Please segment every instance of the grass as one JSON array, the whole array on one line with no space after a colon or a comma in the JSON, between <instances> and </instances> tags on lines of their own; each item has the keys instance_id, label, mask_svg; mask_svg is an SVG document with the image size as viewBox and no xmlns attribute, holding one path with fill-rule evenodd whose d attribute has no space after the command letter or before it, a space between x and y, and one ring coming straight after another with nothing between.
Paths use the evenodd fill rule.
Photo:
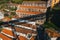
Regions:
<instances>
[{"instance_id":1,"label":"grass","mask_svg":"<svg viewBox=\"0 0 60 40\"><path fill-rule=\"evenodd\" d=\"M50 21L49 22L45 22L44 27L46 28L50 28L48 29L52 28L50 29L55 29L55 30L59 29L57 26Z\"/></svg>"},{"instance_id":2,"label":"grass","mask_svg":"<svg viewBox=\"0 0 60 40\"><path fill-rule=\"evenodd\" d=\"M60 10L60 3L59 3L55 5L53 9L58 10Z\"/></svg>"}]
</instances>

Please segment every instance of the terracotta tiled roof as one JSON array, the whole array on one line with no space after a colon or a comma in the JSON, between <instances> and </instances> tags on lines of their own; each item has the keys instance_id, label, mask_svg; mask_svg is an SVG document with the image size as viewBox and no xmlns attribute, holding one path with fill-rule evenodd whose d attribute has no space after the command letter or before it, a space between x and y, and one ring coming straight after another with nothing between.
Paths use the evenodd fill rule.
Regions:
<instances>
[{"instance_id":1,"label":"terracotta tiled roof","mask_svg":"<svg viewBox=\"0 0 60 40\"><path fill-rule=\"evenodd\" d=\"M5 32L3 33L7 34L11 36L14 36L13 32L11 30L3 29L2 32Z\"/></svg>"},{"instance_id":2,"label":"terracotta tiled roof","mask_svg":"<svg viewBox=\"0 0 60 40\"><path fill-rule=\"evenodd\" d=\"M21 24L24 26L29 27L34 29L38 28L34 25L30 24Z\"/></svg>"},{"instance_id":3,"label":"terracotta tiled roof","mask_svg":"<svg viewBox=\"0 0 60 40\"><path fill-rule=\"evenodd\" d=\"M2 38L4 40L12 40L12 39L0 33L0 38Z\"/></svg>"},{"instance_id":4,"label":"terracotta tiled roof","mask_svg":"<svg viewBox=\"0 0 60 40\"><path fill-rule=\"evenodd\" d=\"M31 8L34 9L32 8L39 9L46 9L48 7L38 6L29 6L19 5L21 9L22 8Z\"/></svg>"},{"instance_id":5,"label":"terracotta tiled roof","mask_svg":"<svg viewBox=\"0 0 60 40\"><path fill-rule=\"evenodd\" d=\"M28 40L28 39L22 36L18 36L19 40ZM35 39L32 35L32 38L29 40L34 40Z\"/></svg>"},{"instance_id":6,"label":"terracotta tiled roof","mask_svg":"<svg viewBox=\"0 0 60 40\"><path fill-rule=\"evenodd\" d=\"M53 30L49 29L46 30L46 32L50 35L48 36L55 37L60 37L60 34L57 32Z\"/></svg>"},{"instance_id":7,"label":"terracotta tiled roof","mask_svg":"<svg viewBox=\"0 0 60 40\"><path fill-rule=\"evenodd\" d=\"M28 14L42 14L42 12L34 12L24 11L18 10L15 12L19 12L25 14L23 13Z\"/></svg>"},{"instance_id":8,"label":"terracotta tiled roof","mask_svg":"<svg viewBox=\"0 0 60 40\"><path fill-rule=\"evenodd\" d=\"M37 28L36 25L29 24L25 23L15 23L16 25L20 25L28 27L35 29Z\"/></svg>"},{"instance_id":9,"label":"terracotta tiled roof","mask_svg":"<svg viewBox=\"0 0 60 40\"><path fill-rule=\"evenodd\" d=\"M15 27L16 31L19 32L27 34L30 33L36 34L36 31L34 31L30 30L17 27Z\"/></svg>"},{"instance_id":10,"label":"terracotta tiled roof","mask_svg":"<svg viewBox=\"0 0 60 40\"><path fill-rule=\"evenodd\" d=\"M19 40L26 40L28 39L22 36L18 36Z\"/></svg>"},{"instance_id":11,"label":"terracotta tiled roof","mask_svg":"<svg viewBox=\"0 0 60 40\"><path fill-rule=\"evenodd\" d=\"M31 40L35 40L35 37L32 37Z\"/></svg>"}]
</instances>

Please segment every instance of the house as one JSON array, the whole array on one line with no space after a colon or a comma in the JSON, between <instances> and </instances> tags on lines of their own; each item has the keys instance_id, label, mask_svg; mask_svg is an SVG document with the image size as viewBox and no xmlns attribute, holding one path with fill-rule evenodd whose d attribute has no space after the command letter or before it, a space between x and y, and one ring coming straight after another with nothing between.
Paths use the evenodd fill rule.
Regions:
<instances>
[{"instance_id":1,"label":"house","mask_svg":"<svg viewBox=\"0 0 60 40\"><path fill-rule=\"evenodd\" d=\"M52 8L57 4L60 2L60 0L48 0L47 2L47 6L50 6Z\"/></svg>"},{"instance_id":2,"label":"house","mask_svg":"<svg viewBox=\"0 0 60 40\"><path fill-rule=\"evenodd\" d=\"M58 37L60 37L60 33L57 31L53 29L46 29L46 31L51 39L52 40L57 40Z\"/></svg>"},{"instance_id":3,"label":"house","mask_svg":"<svg viewBox=\"0 0 60 40\"><path fill-rule=\"evenodd\" d=\"M31 39L29 40L34 40L36 35L37 35L36 29L36 25L34 25L26 23L21 23L17 22L19 23L15 23L15 25L13 29L12 26L4 26L3 24L3 29L0 34L0 39L5 40L12 40L17 39L22 40L26 40ZM15 28L15 29L14 30L14 28Z\"/></svg>"},{"instance_id":4,"label":"house","mask_svg":"<svg viewBox=\"0 0 60 40\"><path fill-rule=\"evenodd\" d=\"M12 29L9 27L3 27L3 29L0 34L0 38L3 40L13 40L15 36L13 33Z\"/></svg>"},{"instance_id":5,"label":"house","mask_svg":"<svg viewBox=\"0 0 60 40\"><path fill-rule=\"evenodd\" d=\"M18 6L16 12L17 15L21 18L28 16L40 14L45 13L47 9L46 2L42 1L23 1L23 3L19 5Z\"/></svg>"}]
</instances>

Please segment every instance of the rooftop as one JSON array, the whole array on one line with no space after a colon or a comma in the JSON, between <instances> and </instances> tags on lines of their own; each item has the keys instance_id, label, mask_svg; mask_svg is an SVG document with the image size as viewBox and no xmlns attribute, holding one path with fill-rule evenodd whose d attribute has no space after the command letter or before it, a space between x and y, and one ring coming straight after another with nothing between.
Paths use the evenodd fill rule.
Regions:
<instances>
[{"instance_id":1,"label":"rooftop","mask_svg":"<svg viewBox=\"0 0 60 40\"><path fill-rule=\"evenodd\" d=\"M32 12L26 11L18 10L15 12L19 12L25 14L23 13L28 14L42 14L42 12Z\"/></svg>"},{"instance_id":2,"label":"rooftop","mask_svg":"<svg viewBox=\"0 0 60 40\"><path fill-rule=\"evenodd\" d=\"M29 24L25 23L15 23L16 25L20 25L28 27L35 29L36 29L36 25Z\"/></svg>"},{"instance_id":3,"label":"rooftop","mask_svg":"<svg viewBox=\"0 0 60 40\"><path fill-rule=\"evenodd\" d=\"M12 40L12 39L0 33L0 38L4 40Z\"/></svg>"},{"instance_id":4,"label":"rooftop","mask_svg":"<svg viewBox=\"0 0 60 40\"><path fill-rule=\"evenodd\" d=\"M19 5L21 8L33 8L42 9L46 9L46 7L40 6L31 6Z\"/></svg>"},{"instance_id":5,"label":"rooftop","mask_svg":"<svg viewBox=\"0 0 60 40\"><path fill-rule=\"evenodd\" d=\"M32 34L36 34L36 31L34 31L22 28L16 27L15 26L16 32L18 32L26 34L31 33Z\"/></svg>"},{"instance_id":6,"label":"rooftop","mask_svg":"<svg viewBox=\"0 0 60 40\"><path fill-rule=\"evenodd\" d=\"M3 29L2 32L11 36L14 36L13 32L11 30Z\"/></svg>"},{"instance_id":7,"label":"rooftop","mask_svg":"<svg viewBox=\"0 0 60 40\"><path fill-rule=\"evenodd\" d=\"M34 3L37 4L46 4L46 2L44 1L23 1L22 5L23 4L27 3L30 4Z\"/></svg>"}]
</instances>

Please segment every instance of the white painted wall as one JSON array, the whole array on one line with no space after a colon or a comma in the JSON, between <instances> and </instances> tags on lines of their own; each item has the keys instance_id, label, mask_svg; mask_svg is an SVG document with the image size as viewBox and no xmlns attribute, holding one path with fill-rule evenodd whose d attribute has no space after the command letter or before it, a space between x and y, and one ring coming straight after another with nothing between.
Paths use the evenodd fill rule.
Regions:
<instances>
[{"instance_id":1,"label":"white painted wall","mask_svg":"<svg viewBox=\"0 0 60 40\"><path fill-rule=\"evenodd\" d=\"M4 17L4 15L1 11L0 13L0 19L3 19Z\"/></svg>"}]
</instances>

